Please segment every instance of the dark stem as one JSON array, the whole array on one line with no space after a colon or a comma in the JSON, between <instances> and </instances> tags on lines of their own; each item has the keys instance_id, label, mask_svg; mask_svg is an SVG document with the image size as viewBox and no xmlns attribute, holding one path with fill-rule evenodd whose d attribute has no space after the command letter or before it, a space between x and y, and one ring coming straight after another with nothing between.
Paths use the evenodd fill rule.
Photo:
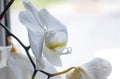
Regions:
<instances>
[{"instance_id":1,"label":"dark stem","mask_svg":"<svg viewBox=\"0 0 120 79\"><path fill-rule=\"evenodd\" d=\"M36 70L34 70L34 72L32 76L32 79L35 79L35 77L38 71Z\"/></svg>"},{"instance_id":2,"label":"dark stem","mask_svg":"<svg viewBox=\"0 0 120 79\"><path fill-rule=\"evenodd\" d=\"M50 77L49 75L47 79L50 79Z\"/></svg>"},{"instance_id":3,"label":"dark stem","mask_svg":"<svg viewBox=\"0 0 120 79\"><path fill-rule=\"evenodd\" d=\"M42 70L38 70L38 71L43 73L49 77L46 79L50 79L52 76L53 75L49 73Z\"/></svg>"},{"instance_id":4,"label":"dark stem","mask_svg":"<svg viewBox=\"0 0 120 79\"><path fill-rule=\"evenodd\" d=\"M6 13L7 11L13 3L14 1L15 0L10 0L10 1L6 7L5 8L0 15L0 21Z\"/></svg>"},{"instance_id":5,"label":"dark stem","mask_svg":"<svg viewBox=\"0 0 120 79\"><path fill-rule=\"evenodd\" d=\"M51 74L42 70L36 70L43 73L50 77L51 77Z\"/></svg>"},{"instance_id":6,"label":"dark stem","mask_svg":"<svg viewBox=\"0 0 120 79\"><path fill-rule=\"evenodd\" d=\"M49 77L46 79L50 79L50 77L53 77L52 74L49 73L42 70L34 70L34 72L32 76L32 79L35 79L35 77L38 71L43 73Z\"/></svg>"},{"instance_id":7,"label":"dark stem","mask_svg":"<svg viewBox=\"0 0 120 79\"><path fill-rule=\"evenodd\" d=\"M29 51L29 47L25 48L24 48L29 59L33 66L34 70L36 69L36 66L33 60L32 61L32 57L30 55L28 49Z\"/></svg>"}]
</instances>

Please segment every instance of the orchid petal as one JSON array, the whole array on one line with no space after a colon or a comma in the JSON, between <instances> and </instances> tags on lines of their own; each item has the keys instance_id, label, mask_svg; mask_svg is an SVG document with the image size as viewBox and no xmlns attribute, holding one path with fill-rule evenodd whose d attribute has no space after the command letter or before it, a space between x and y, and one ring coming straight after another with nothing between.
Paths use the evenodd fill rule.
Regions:
<instances>
[{"instance_id":1,"label":"orchid petal","mask_svg":"<svg viewBox=\"0 0 120 79\"><path fill-rule=\"evenodd\" d=\"M31 4L32 3L26 0L24 0L23 3L24 6L26 10L30 11L32 14L36 16L36 15L38 12L36 8Z\"/></svg>"},{"instance_id":2,"label":"orchid petal","mask_svg":"<svg viewBox=\"0 0 120 79\"><path fill-rule=\"evenodd\" d=\"M36 69L41 70L39 69L43 69L47 66L45 66L45 61L43 57L41 56L42 57L38 57L36 60Z\"/></svg>"},{"instance_id":3,"label":"orchid petal","mask_svg":"<svg viewBox=\"0 0 120 79\"><path fill-rule=\"evenodd\" d=\"M30 61L26 58L27 57L20 54L16 53L15 54L11 54L8 59L8 66L7 64L8 69L8 73L9 79L30 79L31 77L30 73L32 73L31 69L33 69L31 64Z\"/></svg>"},{"instance_id":4,"label":"orchid petal","mask_svg":"<svg viewBox=\"0 0 120 79\"><path fill-rule=\"evenodd\" d=\"M39 18L41 19L42 23L44 23L45 24L48 31L53 31L58 30L65 31L63 32L67 33L66 27L61 23L54 17L45 9L43 9L39 11Z\"/></svg>"},{"instance_id":5,"label":"orchid petal","mask_svg":"<svg viewBox=\"0 0 120 79\"><path fill-rule=\"evenodd\" d=\"M26 29L30 29L28 30L35 32L36 30L39 31L40 30L41 31L42 30L40 26L36 21L33 15L28 11L23 11L19 13L19 19L21 22L22 23L28 28Z\"/></svg>"},{"instance_id":6,"label":"orchid petal","mask_svg":"<svg viewBox=\"0 0 120 79\"><path fill-rule=\"evenodd\" d=\"M28 31L29 40L31 47L32 50L35 56L38 63L41 64L39 68L42 67L40 68L44 68L44 63L41 63L43 62L39 59L41 59L43 44L45 32L41 27L36 21L32 14L30 12L26 11L22 12L19 14L20 21L26 26L26 27Z\"/></svg>"},{"instance_id":7,"label":"orchid petal","mask_svg":"<svg viewBox=\"0 0 120 79\"><path fill-rule=\"evenodd\" d=\"M35 18L36 22L40 25L42 25L42 24L39 18L37 9L32 5L32 3L26 0L22 2L24 3L23 4L26 10L30 12Z\"/></svg>"},{"instance_id":8,"label":"orchid petal","mask_svg":"<svg viewBox=\"0 0 120 79\"><path fill-rule=\"evenodd\" d=\"M9 46L0 46L0 57L1 55L0 62L0 68L5 67L7 65L7 61L9 54L9 53L11 50L12 46L11 45Z\"/></svg>"},{"instance_id":9,"label":"orchid petal","mask_svg":"<svg viewBox=\"0 0 120 79\"><path fill-rule=\"evenodd\" d=\"M60 56L61 55L57 55L46 47L45 45L44 47L43 54L44 56L51 65L58 66L62 66L62 62Z\"/></svg>"},{"instance_id":10,"label":"orchid petal","mask_svg":"<svg viewBox=\"0 0 120 79\"><path fill-rule=\"evenodd\" d=\"M105 79L110 75L112 68L111 64L106 60L105 60L101 58L97 58L99 57L96 58L92 60L87 63L83 64L82 66L90 76L92 79Z\"/></svg>"},{"instance_id":11,"label":"orchid petal","mask_svg":"<svg viewBox=\"0 0 120 79\"><path fill-rule=\"evenodd\" d=\"M38 68L42 67L40 68L44 68L44 64L41 59L42 59L42 52L43 46L42 48L44 41L43 43L44 39L44 33L39 32L41 33L37 32L39 33L35 32L37 33L33 33L29 31L28 30L29 39L29 43L30 41L31 48L35 56L37 61L35 61L41 65L39 65L40 67Z\"/></svg>"},{"instance_id":12,"label":"orchid petal","mask_svg":"<svg viewBox=\"0 0 120 79\"><path fill-rule=\"evenodd\" d=\"M110 63L107 61L101 58L97 58L93 59L93 60L86 63L81 66L83 67L77 67L77 69L75 70L73 70L66 75L66 79L105 79L110 75L111 71L112 68Z\"/></svg>"}]
</instances>

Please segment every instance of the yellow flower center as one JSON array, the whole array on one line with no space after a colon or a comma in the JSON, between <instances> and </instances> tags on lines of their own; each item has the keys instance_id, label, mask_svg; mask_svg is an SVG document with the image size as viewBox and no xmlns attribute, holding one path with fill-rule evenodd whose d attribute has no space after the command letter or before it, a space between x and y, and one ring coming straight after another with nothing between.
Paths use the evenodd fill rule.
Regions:
<instances>
[{"instance_id":1,"label":"yellow flower center","mask_svg":"<svg viewBox=\"0 0 120 79\"><path fill-rule=\"evenodd\" d=\"M53 51L58 52L60 52L62 47L64 47L66 44L66 42L51 42L47 44L48 48ZM57 50L57 48L58 48L58 49Z\"/></svg>"}]
</instances>

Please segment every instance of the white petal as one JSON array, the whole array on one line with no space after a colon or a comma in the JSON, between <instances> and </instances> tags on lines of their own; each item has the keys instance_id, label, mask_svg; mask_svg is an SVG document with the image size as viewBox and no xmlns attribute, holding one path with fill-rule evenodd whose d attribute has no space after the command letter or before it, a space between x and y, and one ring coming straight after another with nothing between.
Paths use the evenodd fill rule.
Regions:
<instances>
[{"instance_id":1,"label":"white petal","mask_svg":"<svg viewBox=\"0 0 120 79\"><path fill-rule=\"evenodd\" d=\"M0 68L5 67L7 64L7 60L10 53L10 51L12 47L11 45L9 46L0 46L0 57L1 55L0 60Z\"/></svg>"},{"instance_id":2,"label":"white petal","mask_svg":"<svg viewBox=\"0 0 120 79\"><path fill-rule=\"evenodd\" d=\"M32 3L27 0L24 0L23 3L24 6L26 10L30 11L32 14L33 15L36 17L37 17L37 13L38 13L37 9L31 4Z\"/></svg>"},{"instance_id":3,"label":"white petal","mask_svg":"<svg viewBox=\"0 0 120 79\"><path fill-rule=\"evenodd\" d=\"M107 61L101 58L97 58L93 59L93 60L89 62L84 64L83 67L88 73L91 77L93 79L105 79L110 75L112 68L111 64Z\"/></svg>"},{"instance_id":4,"label":"white petal","mask_svg":"<svg viewBox=\"0 0 120 79\"><path fill-rule=\"evenodd\" d=\"M33 15L28 11L22 11L24 12L20 12L19 15L19 19L27 28L28 29L32 31L35 31L38 30L36 31L40 30L41 32L41 27L36 21Z\"/></svg>"},{"instance_id":5,"label":"white petal","mask_svg":"<svg viewBox=\"0 0 120 79\"><path fill-rule=\"evenodd\" d=\"M63 31L67 33L66 27L55 18L45 9L43 9L39 11L39 19L40 17L41 21L43 21L43 23L47 26L45 27L49 30L47 31L59 30Z\"/></svg>"},{"instance_id":6,"label":"white petal","mask_svg":"<svg viewBox=\"0 0 120 79\"><path fill-rule=\"evenodd\" d=\"M43 54L44 56L51 65L58 66L62 66L62 62L60 56L61 55L57 55L46 47L45 45L44 47Z\"/></svg>"},{"instance_id":7,"label":"white petal","mask_svg":"<svg viewBox=\"0 0 120 79\"><path fill-rule=\"evenodd\" d=\"M36 62L39 63L39 67L37 68L44 68L44 62L43 64L41 59L43 58L41 58L42 56L43 42L44 44L43 40L44 42L44 33L40 32L36 33L38 32L34 33L31 33L33 32L28 31L29 39L29 43L30 41L31 48L36 58Z\"/></svg>"},{"instance_id":8,"label":"white petal","mask_svg":"<svg viewBox=\"0 0 120 79\"><path fill-rule=\"evenodd\" d=\"M34 17L36 21L39 25L43 25L42 24L39 18L37 9L32 5L32 3L27 0L26 0L24 1L23 2L24 6L26 10L30 12Z\"/></svg>"},{"instance_id":9,"label":"white petal","mask_svg":"<svg viewBox=\"0 0 120 79\"><path fill-rule=\"evenodd\" d=\"M8 67L7 65L8 69L8 73L9 79L30 79L31 78L31 74L33 73L32 69L33 71L33 68L29 60L24 56L17 53L16 54L12 54L9 56L8 63Z\"/></svg>"},{"instance_id":10,"label":"white petal","mask_svg":"<svg viewBox=\"0 0 120 79\"><path fill-rule=\"evenodd\" d=\"M36 69L41 70L39 69L43 69L47 66L45 66L45 61L42 55L41 57L37 58L36 61Z\"/></svg>"},{"instance_id":11,"label":"white petal","mask_svg":"<svg viewBox=\"0 0 120 79\"><path fill-rule=\"evenodd\" d=\"M39 68L44 68L44 63L41 62L41 58L42 50L43 46L42 48L43 44L45 32L44 29L43 30L39 24L38 24L33 16L30 12L26 11L22 12L21 12L19 16L20 20L26 27L28 31L29 40L31 48L35 56L37 61L35 61L42 65L39 66Z\"/></svg>"}]
</instances>

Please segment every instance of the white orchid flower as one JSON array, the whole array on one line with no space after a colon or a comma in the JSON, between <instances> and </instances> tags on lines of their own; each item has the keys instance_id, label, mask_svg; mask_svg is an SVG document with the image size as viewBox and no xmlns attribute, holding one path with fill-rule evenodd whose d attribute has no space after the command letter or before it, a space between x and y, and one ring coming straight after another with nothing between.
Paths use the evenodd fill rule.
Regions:
<instances>
[{"instance_id":1,"label":"white orchid flower","mask_svg":"<svg viewBox=\"0 0 120 79\"><path fill-rule=\"evenodd\" d=\"M61 54L66 54L62 52L64 51L62 50L67 49L64 47L66 47L68 36L67 32L66 27L62 24L50 14L47 10L43 9L39 11L37 11L37 9L28 1L24 1L23 3L26 10L22 12L20 12L19 17L20 21L25 25L28 31L30 45L33 52L36 58L36 64L38 69L44 68L44 61L42 55L43 52L43 56L47 59L47 61L53 65L60 66L61 66L61 62L60 57ZM68 48L66 53L68 53L72 50L68 50Z\"/></svg>"},{"instance_id":2,"label":"white orchid flower","mask_svg":"<svg viewBox=\"0 0 120 79\"><path fill-rule=\"evenodd\" d=\"M112 68L111 64L107 61L101 58L96 58L91 61L82 65L82 67L79 67L75 70L73 70L66 75L66 79L105 79L110 75Z\"/></svg>"},{"instance_id":3,"label":"white orchid flower","mask_svg":"<svg viewBox=\"0 0 120 79\"><path fill-rule=\"evenodd\" d=\"M4 67L0 69L0 79L31 79L32 76L34 71L33 67L31 63L27 57L28 56L23 55L22 53L17 51L16 53L6 52L9 53L9 56L7 60L7 66ZM44 69L43 70L48 72L50 73L54 73L57 72L55 68L47 63L44 63L48 66ZM38 73L35 78L36 79L41 79L39 78L43 79L47 79L47 76L46 75L42 73ZM61 79L61 77L59 76L55 77L50 79ZM35 58L32 59L35 60Z\"/></svg>"}]
</instances>

